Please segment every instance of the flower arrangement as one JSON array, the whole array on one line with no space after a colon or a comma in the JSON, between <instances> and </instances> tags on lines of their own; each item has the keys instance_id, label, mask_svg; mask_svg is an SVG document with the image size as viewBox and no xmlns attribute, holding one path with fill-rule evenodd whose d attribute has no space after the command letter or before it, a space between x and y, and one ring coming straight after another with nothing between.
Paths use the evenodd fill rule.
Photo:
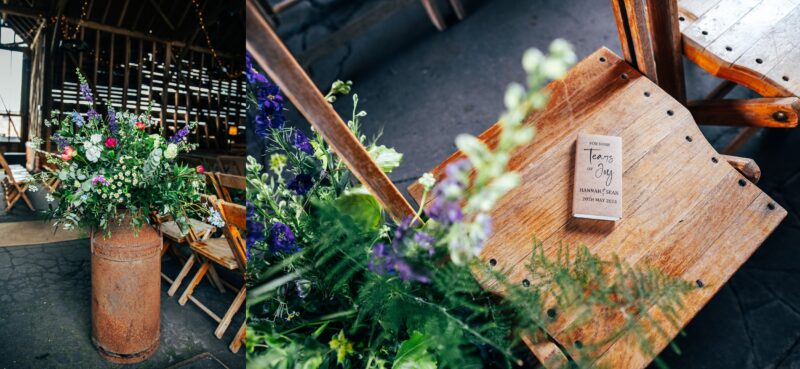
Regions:
<instances>
[{"instance_id":1,"label":"flower arrangement","mask_svg":"<svg viewBox=\"0 0 800 369\"><path fill-rule=\"evenodd\" d=\"M176 163L178 153L192 151L196 145L187 141L186 137L195 124L190 124L183 127L167 140L163 139L163 128L151 134L156 124L150 115L150 108L138 115L128 112L116 112L109 103L105 118L95 110L95 100L86 79L79 71L81 104L89 106L85 114L75 111L62 117L54 111L44 125L53 128L52 140L57 146L58 154L48 154L47 160L59 168L53 172L45 171L33 177L32 181L43 181L56 176L62 183L47 199L52 202L58 200L55 206L50 205L50 214L65 230L76 227L104 232L108 236L110 223L125 221L136 229L149 222L151 214L173 215L180 226L185 227L188 212L204 212L196 205L205 186L202 166L192 168Z\"/></svg>"},{"instance_id":2,"label":"flower arrangement","mask_svg":"<svg viewBox=\"0 0 800 369\"><path fill-rule=\"evenodd\" d=\"M249 102L256 110L256 129L267 142L264 160L248 157L247 219L248 281L247 365L254 368L473 368L522 366L520 335L535 338L560 310L592 312L599 305L627 312L625 325L607 339L629 332L640 333L641 350L652 351L637 324L653 305L671 317L679 309L682 295L694 287L686 281L670 278L657 270L630 266L618 260L602 261L585 248L564 246L555 259L546 257L540 243L534 242L528 268L532 278L525 284L511 283L504 274L482 263L477 256L492 231L490 212L500 198L520 183L518 174L507 170L510 152L533 139L534 130L522 122L531 111L545 106L549 96L539 88L549 80L561 78L576 58L569 44L559 39L550 45L548 56L533 48L524 54L522 64L528 75L527 85L510 84L505 96L506 111L500 118L501 131L497 145L491 148L472 135L458 135L455 143L468 159L450 164L441 183L427 172L418 180L424 187L422 203L431 195L433 204L396 224L385 216L377 201L359 184L318 133L308 137L296 129L284 127L284 101L278 89L248 63ZM399 166L402 155L360 134L360 123L366 113L358 110L358 96L353 94L354 112L347 124L386 173ZM336 81L326 97L330 103L351 91L351 83ZM505 292L502 299L482 287L493 283ZM587 358L575 358L579 367L591 367ZM592 317L585 314L575 318L576 326ZM607 341L582 343L588 350ZM545 308L544 301L555 301L557 305Z\"/></svg>"}]
</instances>

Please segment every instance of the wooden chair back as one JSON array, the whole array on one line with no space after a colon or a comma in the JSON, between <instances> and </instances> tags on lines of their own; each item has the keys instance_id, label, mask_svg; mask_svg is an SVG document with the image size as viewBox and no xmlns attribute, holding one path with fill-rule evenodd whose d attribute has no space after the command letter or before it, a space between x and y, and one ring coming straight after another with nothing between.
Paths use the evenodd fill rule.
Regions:
<instances>
[{"instance_id":1,"label":"wooden chair back","mask_svg":"<svg viewBox=\"0 0 800 369\"><path fill-rule=\"evenodd\" d=\"M245 273L247 264L246 245L244 235L247 231L246 210L245 206L222 200L219 200L216 207L225 222L224 232L232 251L241 271Z\"/></svg>"},{"instance_id":2,"label":"wooden chair back","mask_svg":"<svg viewBox=\"0 0 800 369\"><path fill-rule=\"evenodd\" d=\"M1 166L9 183L14 184L16 183L14 176L11 169L4 156L4 152L0 152L0 168Z\"/></svg>"},{"instance_id":3,"label":"wooden chair back","mask_svg":"<svg viewBox=\"0 0 800 369\"><path fill-rule=\"evenodd\" d=\"M218 169L222 172L229 174L241 176L245 175L245 158L241 156L220 155L216 159Z\"/></svg>"},{"instance_id":4,"label":"wooden chair back","mask_svg":"<svg viewBox=\"0 0 800 369\"><path fill-rule=\"evenodd\" d=\"M206 179L207 186L211 187L214 191L216 197L220 199L224 199L223 193L221 187L218 182L216 172L204 172Z\"/></svg>"},{"instance_id":5,"label":"wooden chair back","mask_svg":"<svg viewBox=\"0 0 800 369\"><path fill-rule=\"evenodd\" d=\"M222 199L228 202L233 202L231 195L231 190L237 190L246 191L246 179L244 176L234 175L224 173L216 172L217 181L221 194Z\"/></svg>"}]
</instances>

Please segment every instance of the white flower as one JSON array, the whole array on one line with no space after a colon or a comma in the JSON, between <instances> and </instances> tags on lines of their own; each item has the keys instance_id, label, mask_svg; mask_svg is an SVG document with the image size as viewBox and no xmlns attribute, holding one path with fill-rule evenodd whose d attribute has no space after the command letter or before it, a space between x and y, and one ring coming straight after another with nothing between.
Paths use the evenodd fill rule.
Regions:
<instances>
[{"instance_id":1,"label":"white flower","mask_svg":"<svg viewBox=\"0 0 800 369\"><path fill-rule=\"evenodd\" d=\"M178 148L176 144L170 143L167 147L164 156L167 159L173 159L177 156L178 150Z\"/></svg>"},{"instance_id":2,"label":"white flower","mask_svg":"<svg viewBox=\"0 0 800 369\"><path fill-rule=\"evenodd\" d=\"M98 161L101 155L102 151L101 147L89 143L85 143L84 145L86 152L86 157L89 161L94 163Z\"/></svg>"},{"instance_id":3,"label":"white flower","mask_svg":"<svg viewBox=\"0 0 800 369\"><path fill-rule=\"evenodd\" d=\"M98 134L92 134L90 138L91 142L96 145L101 143L102 139L102 135Z\"/></svg>"},{"instance_id":4,"label":"white flower","mask_svg":"<svg viewBox=\"0 0 800 369\"><path fill-rule=\"evenodd\" d=\"M422 174L424 175L420 178L419 178L418 182L423 185L426 191L429 191L436 184L436 180L432 174L428 172L429 173Z\"/></svg>"},{"instance_id":5,"label":"white flower","mask_svg":"<svg viewBox=\"0 0 800 369\"><path fill-rule=\"evenodd\" d=\"M45 199L49 202L53 202L55 200L53 196L49 193L48 192L45 196Z\"/></svg>"},{"instance_id":6,"label":"white flower","mask_svg":"<svg viewBox=\"0 0 800 369\"><path fill-rule=\"evenodd\" d=\"M35 185L29 185L28 190L31 192L37 192L39 190L37 186Z\"/></svg>"}]
</instances>

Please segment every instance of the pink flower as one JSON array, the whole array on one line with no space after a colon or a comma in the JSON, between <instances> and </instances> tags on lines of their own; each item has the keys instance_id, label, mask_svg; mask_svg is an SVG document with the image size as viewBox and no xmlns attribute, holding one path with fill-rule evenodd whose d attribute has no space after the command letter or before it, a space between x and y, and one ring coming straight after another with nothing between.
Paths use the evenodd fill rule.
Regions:
<instances>
[{"instance_id":1,"label":"pink flower","mask_svg":"<svg viewBox=\"0 0 800 369\"><path fill-rule=\"evenodd\" d=\"M105 142L105 146L108 148L116 148L117 146L117 139L112 137L108 137Z\"/></svg>"},{"instance_id":2,"label":"pink flower","mask_svg":"<svg viewBox=\"0 0 800 369\"><path fill-rule=\"evenodd\" d=\"M198 165L196 168L197 172L201 174L203 174L205 171L204 167L202 166L204 165Z\"/></svg>"},{"instance_id":3,"label":"pink flower","mask_svg":"<svg viewBox=\"0 0 800 369\"><path fill-rule=\"evenodd\" d=\"M135 125L136 128L140 130L144 130L146 127L144 123L142 122L136 122Z\"/></svg>"},{"instance_id":4,"label":"pink flower","mask_svg":"<svg viewBox=\"0 0 800 369\"><path fill-rule=\"evenodd\" d=\"M65 146L64 151L61 155L61 159L65 161L67 161L74 157L76 153L75 149L71 146Z\"/></svg>"}]
</instances>

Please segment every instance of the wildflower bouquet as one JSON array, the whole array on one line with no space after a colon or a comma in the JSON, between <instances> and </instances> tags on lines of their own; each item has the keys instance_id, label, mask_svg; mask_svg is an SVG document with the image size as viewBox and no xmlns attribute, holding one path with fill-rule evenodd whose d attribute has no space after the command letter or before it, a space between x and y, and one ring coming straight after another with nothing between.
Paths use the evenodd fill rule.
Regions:
<instances>
[{"instance_id":1,"label":"wildflower bouquet","mask_svg":"<svg viewBox=\"0 0 800 369\"><path fill-rule=\"evenodd\" d=\"M576 252L565 247L557 259L546 258L540 244L535 244L528 268L532 278L522 285L508 281L504 274L480 262L477 257L492 230L490 212L499 199L520 183L518 174L507 170L511 151L531 141L534 131L522 122L531 110L543 108L549 96L539 88L548 80L562 77L576 57L567 43L558 39L551 44L548 56L532 48L523 56L523 66L528 74L527 85L511 84L505 95L506 112L500 117L501 132L496 147L490 148L472 135L459 135L455 142L468 159L448 165L445 179L438 183L430 173L418 179L424 188L423 198L434 196L431 207L395 224L385 216L376 200L352 179L351 174L317 133L310 139L295 129L284 127L283 101L279 90L247 63L251 105L257 110L256 128L267 141L267 167L250 157L248 165L248 326L247 330L248 368L476 368L522 366L520 333L534 338L563 308L590 312L599 305L632 312L625 318L630 321L608 338L632 331L651 305L659 307L668 315L677 311L682 293L693 287L688 282L669 278L657 270L634 268L618 261L602 261L580 246ZM357 109L357 95L353 95L354 109L348 125L386 173L398 166L402 155L360 135L359 125L366 113ZM327 97L330 102L350 91L350 83L336 82ZM486 284L497 284L504 292L502 299L483 289ZM578 358L575 364L586 368L592 364ZM545 309L544 301L556 301L556 305ZM582 343L589 349L603 341ZM642 335L642 350L651 350ZM621 296L611 302L608 296Z\"/></svg>"},{"instance_id":2,"label":"wildflower bouquet","mask_svg":"<svg viewBox=\"0 0 800 369\"><path fill-rule=\"evenodd\" d=\"M203 211L194 208L205 185L202 167L192 168L176 163L178 153L192 151L196 147L185 139L194 124L185 126L168 140L162 139L163 129L151 134L155 124L150 115L150 109L138 115L127 112L117 112L109 104L107 116L101 116L95 109L95 100L84 76L78 71L82 104L89 106L85 114L75 111L61 118L55 111L44 123L55 130L51 138L60 154L48 154L47 161L58 166L55 172L41 172L33 181L43 181L56 176L62 183L51 195L47 195L49 201L59 200L56 205L50 205L50 214L65 230L77 227L109 233L109 223L125 221L136 229L149 222L151 212L161 215L172 214L180 225L185 225L187 211Z\"/></svg>"}]
</instances>

